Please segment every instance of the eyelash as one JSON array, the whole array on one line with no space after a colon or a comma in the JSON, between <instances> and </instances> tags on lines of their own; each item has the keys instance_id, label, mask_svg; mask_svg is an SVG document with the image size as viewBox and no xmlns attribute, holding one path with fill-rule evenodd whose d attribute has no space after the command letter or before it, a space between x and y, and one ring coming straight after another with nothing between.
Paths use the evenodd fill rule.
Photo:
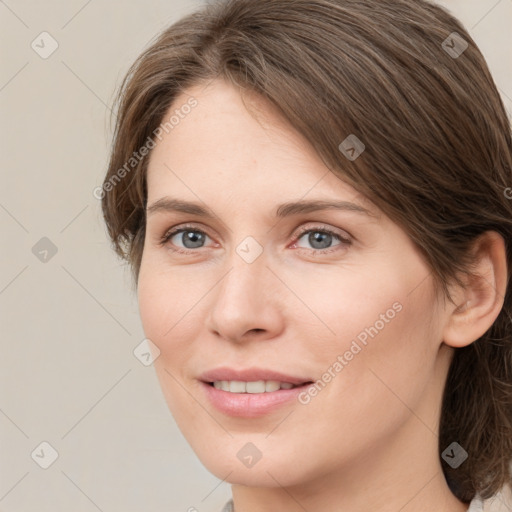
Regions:
<instances>
[{"instance_id":1,"label":"eyelash","mask_svg":"<svg viewBox=\"0 0 512 512\"><path fill-rule=\"evenodd\" d=\"M351 245L352 241L326 227L306 227L301 229L294 239L294 244L298 242L304 235L311 232L327 234L332 236L342 243L331 248L323 249L309 249L299 248L295 250L303 251L305 250L315 255L319 253L324 254L328 254L340 250L342 246L346 247ZM188 231L199 233L206 236L210 236L206 232L191 225L185 225L167 232L160 238L159 245L164 246L168 243L171 238L177 234ZM190 254L198 251L196 249L191 249L187 250L180 248L168 247L174 252L182 254Z\"/></svg>"}]
</instances>

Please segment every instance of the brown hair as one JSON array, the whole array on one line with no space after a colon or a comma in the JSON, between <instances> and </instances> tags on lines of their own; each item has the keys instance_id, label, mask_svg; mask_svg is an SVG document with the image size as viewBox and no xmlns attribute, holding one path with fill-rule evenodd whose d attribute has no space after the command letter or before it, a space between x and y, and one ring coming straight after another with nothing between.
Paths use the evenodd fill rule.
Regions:
<instances>
[{"instance_id":1,"label":"brown hair","mask_svg":"<svg viewBox=\"0 0 512 512\"><path fill-rule=\"evenodd\" d=\"M103 213L115 251L130 263L137 283L145 236L146 171L149 158L143 157L126 170L126 162L151 139L177 95L202 82L221 77L246 90L255 91L279 108L287 120L309 140L331 171L362 193L406 231L430 265L436 283L451 301L447 284L453 279L462 286L461 276L471 273L470 247L477 236L491 229L505 239L509 273L512 266L512 202L506 192L512 184L512 150L510 121L482 54L461 23L442 7L420 0L224 0L206 6L169 27L137 59L122 82L116 99L118 110L112 152L102 194ZM456 349L447 379L441 414L439 444L440 453L455 440L469 453L468 459L456 470L442 463L449 486L458 498L468 503L477 492L486 499L511 481L512 435L512 291L508 285L503 307L495 323L480 339L464 348ZM363 142L366 150L355 160L347 159L338 147L351 133Z\"/></svg>"}]
</instances>

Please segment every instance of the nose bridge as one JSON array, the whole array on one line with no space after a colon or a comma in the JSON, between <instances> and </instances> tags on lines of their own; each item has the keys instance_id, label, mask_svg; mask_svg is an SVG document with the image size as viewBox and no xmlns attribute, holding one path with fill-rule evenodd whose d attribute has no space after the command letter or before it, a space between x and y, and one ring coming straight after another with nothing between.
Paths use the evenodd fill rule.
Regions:
<instances>
[{"instance_id":1,"label":"nose bridge","mask_svg":"<svg viewBox=\"0 0 512 512\"><path fill-rule=\"evenodd\" d=\"M267 267L268 263L268 258L262 245L252 237L245 237L232 251L228 258L228 262L229 272L220 284L220 294L229 298L240 301L246 298L252 297L256 299L264 287L265 282L268 290L268 278L271 273Z\"/></svg>"},{"instance_id":2,"label":"nose bridge","mask_svg":"<svg viewBox=\"0 0 512 512\"><path fill-rule=\"evenodd\" d=\"M262 246L254 239L244 239L238 246L234 247L228 257L226 266L227 270L217 287L212 299L209 321L209 327L228 339L237 339L243 336L247 331L256 329L270 331L274 331L277 326L277 312L271 291L272 287L272 281L275 277L267 266L269 262L268 258Z\"/></svg>"}]
</instances>

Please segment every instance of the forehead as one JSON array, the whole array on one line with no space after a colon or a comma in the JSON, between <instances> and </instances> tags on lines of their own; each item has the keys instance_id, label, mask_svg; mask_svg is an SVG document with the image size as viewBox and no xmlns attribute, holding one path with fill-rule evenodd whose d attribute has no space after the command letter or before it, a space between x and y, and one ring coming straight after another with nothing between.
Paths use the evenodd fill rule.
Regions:
<instances>
[{"instance_id":1,"label":"forehead","mask_svg":"<svg viewBox=\"0 0 512 512\"><path fill-rule=\"evenodd\" d=\"M226 160L224 167L238 161L243 161L246 166L249 159L263 161L268 154L274 158L302 160L318 160L317 156L306 140L290 126L274 106L263 98L252 91L240 89L222 80L216 80L191 87L177 96L164 117L162 124L173 117L173 126L164 132L161 139L152 153L152 160L162 156L176 160L183 156L189 161L196 157L202 159L206 156L210 155L210 167ZM185 109L186 104L193 99L196 107ZM181 110L189 112L184 115Z\"/></svg>"},{"instance_id":2,"label":"forehead","mask_svg":"<svg viewBox=\"0 0 512 512\"><path fill-rule=\"evenodd\" d=\"M177 97L164 117L163 123L173 115L181 119L170 131L164 133L152 151L148 168L148 204L160 198L164 192L171 192L173 196L196 202L198 198L220 199L220 195L236 201L281 203L293 199L356 199L368 209L377 214L376 207L347 183L328 169L309 142L286 121L275 107L253 92L239 89L226 82L219 80L189 88ZM196 104L193 109L183 109L189 114L179 116L181 107L189 103L192 98Z\"/></svg>"}]
</instances>

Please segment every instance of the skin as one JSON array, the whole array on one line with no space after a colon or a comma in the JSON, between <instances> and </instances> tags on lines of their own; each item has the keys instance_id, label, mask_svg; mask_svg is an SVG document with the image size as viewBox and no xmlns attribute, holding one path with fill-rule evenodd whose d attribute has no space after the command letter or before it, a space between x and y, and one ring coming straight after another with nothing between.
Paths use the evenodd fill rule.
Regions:
<instances>
[{"instance_id":1,"label":"skin","mask_svg":"<svg viewBox=\"0 0 512 512\"><path fill-rule=\"evenodd\" d=\"M167 196L198 203L211 209L217 217L210 219L184 213L161 211L149 213L137 295L145 334L161 351L154 364L166 401L181 431L206 468L219 478L231 482L236 512L324 510L412 512L429 511L462 512L469 508L451 493L442 474L437 443L441 396L454 347L467 345L482 335L495 320L503 304L507 273L503 239L493 232L481 239L481 277L469 283L466 291L453 287L454 305L434 293L431 271L405 232L347 184L328 170L307 141L285 122L273 108L257 96L218 80L191 88L176 99L169 112L186 103L191 94L199 104L157 144L151 154L148 170L148 206ZM398 301L403 307L306 406L294 401L261 418L234 418L221 413L208 402L197 379L203 371L221 366L267 368L313 380L320 379L363 329L371 326ZM277 220L274 214L279 203L312 198L346 200L368 208L375 217L348 211L325 210ZM184 245L182 232L162 245L159 240L172 228L186 224L207 233L202 246ZM300 226L316 230L326 226L352 242L346 245L334 237L323 246L298 233ZM249 264L235 250L248 235L257 240L264 252ZM249 469L237 457L237 452L250 441L263 456ZM172 251L189 248L188 255Z\"/></svg>"}]
</instances>

